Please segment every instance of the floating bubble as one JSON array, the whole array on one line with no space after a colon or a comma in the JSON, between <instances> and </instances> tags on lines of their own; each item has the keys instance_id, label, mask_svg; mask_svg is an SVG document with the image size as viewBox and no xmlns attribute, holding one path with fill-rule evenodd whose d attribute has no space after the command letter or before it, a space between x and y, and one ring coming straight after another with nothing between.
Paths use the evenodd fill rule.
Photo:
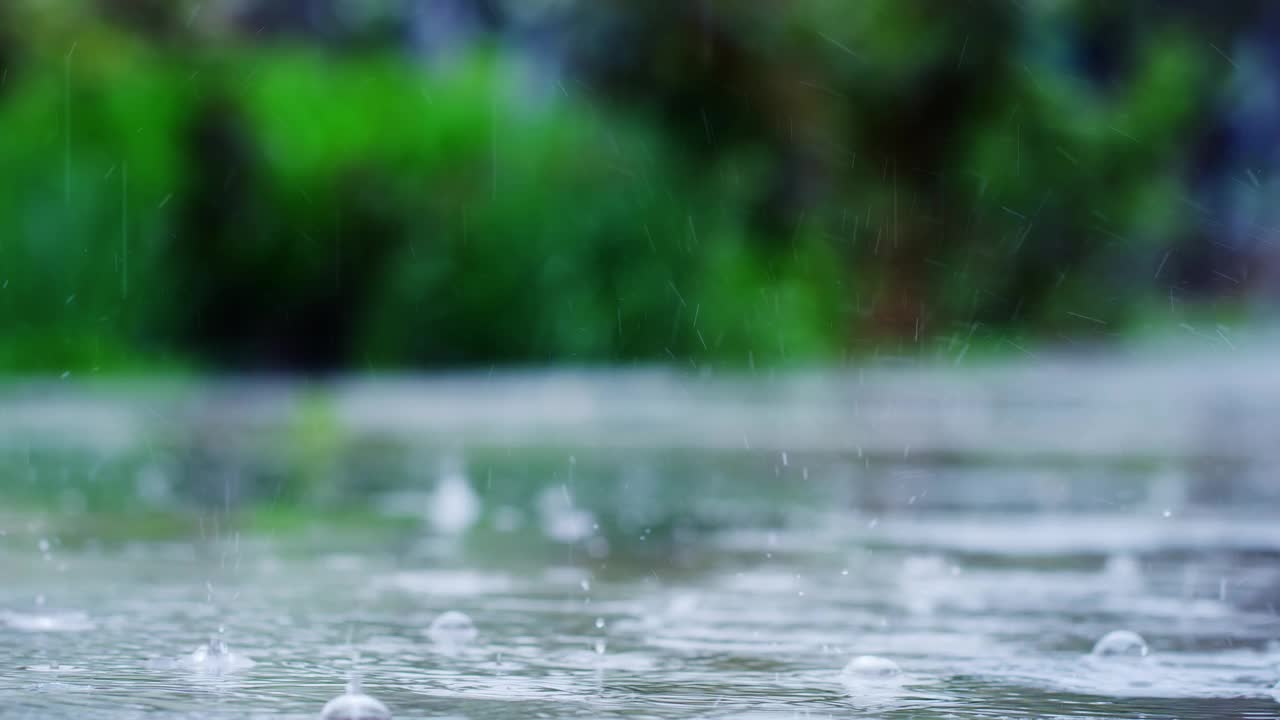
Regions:
<instances>
[{"instance_id":1,"label":"floating bubble","mask_svg":"<svg viewBox=\"0 0 1280 720\"><path fill-rule=\"evenodd\" d=\"M1098 640L1094 646L1091 654L1095 657L1146 657L1149 653L1149 649L1144 639L1136 633L1128 630L1117 630L1108 633Z\"/></svg>"},{"instance_id":2,"label":"floating bubble","mask_svg":"<svg viewBox=\"0 0 1280 720\"><path fill-rule=\"evenodd\" d=\"M864 709L876 709L890 707L901 701L906 677L897 663L892 660L878 656L864 655L852 659L841 672L840 679L852 702Z\"/></svg>"},{"instance_id":3,"label":"floating bubble","mask_svg":"<svg viewBox=\"0 0 1280 720\"><path fill-rule=\"evenodd\" d=\"M589 511L576 507L566 486L562 485L557 487L547 487L539 497L539 506L543 530L547 537L557 542L570 543L581 541L592 535L596 526L595 518Z\"/></svg>"},{"instance_id":4,"label":"floating bubble","mask_svg":"<svg viewBox=\"0 0 1280 720\"><path fill-rule=\"evenodd\" d=\"M431 498L429 510L429 519L433 527L439 532L449 535L457 535L469 529L475 522L481 512L481 502L463 471L460 461L452 458L443 461L440 476Z\"/></svg>"},{"instance_id":5,"label":"floating bubble","mask_svg":"<svg viewBox=\"0 0 1280 720\"><path fill-rule=\"evenodd\" d=\"M853 658L845 667L841 673L843 678L861 681L871 680L876 681L895 679L901 676L902 671L899 665L892 660L879 656L865 655Z\"/></svg>"},{"instance_id":6,"label":"floating bubble","mask_svg":"<svg viewBox=\"0 0 1280 720\"><path fill-rule=\"evenodd\" d=\"M352 680L348 685L345 693L329 701L323 708L320 716L322 720L390 720L391 714L388 708L383 703L372 697L363 693L357 680Z\"/></svg>"},{"instance_id":7,"label":"floating bubble","mask_svg":"<svg viewBox=\"0 0 1280 720\"><path fill-rule=\"evenodd\" d=\"M436 618L431 624L428 633L432 641L438 644L449 646L457 646L471 643L476 639L478 632L471 618L465 614L457 611L447 611Z\"/></svg>"}]
</instances>

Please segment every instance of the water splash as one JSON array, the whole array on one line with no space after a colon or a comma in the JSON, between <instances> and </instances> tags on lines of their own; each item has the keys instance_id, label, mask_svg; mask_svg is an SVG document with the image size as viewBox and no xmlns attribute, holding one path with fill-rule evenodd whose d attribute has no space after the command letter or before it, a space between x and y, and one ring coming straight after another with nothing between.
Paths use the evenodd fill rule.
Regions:
<instances>
[{"instance_id":1,"label":"water splash","mask_svg":"<svg viewBox=\"0 0 1280 720\"><path fill-rule=\"evenodd\" d=\"M321 720L389 720L392 716L387 706L375 698L363 693L359 677L353 673L347 684L345 693L327 702L320 713Z\"/></svg>"},{"instance_id":2,"label":"water splash","mask_svg":"<svg viewBox=\"0 0 1280 720\"><path fill-rule=\"evenodd\" d=\"M202 674L221 675L241 671L252 667L257 664L248 657L232 651L225 641L225 628L219 627L217 633L211 636L207 643L196 648L190 655L178 662L180 666Z\"/></svg>"},{"instance_id":3,"label":"water splash","mask_svg":"<svg viewBox=\"0 0 1280 720\"><path fill-rule=\"evenodd\" d=\"M566 485L547 487L542 493L538 502L544 534L554 541L564 543L574 543L588 538L593 532L597 524L594 516L591 512L576 506Z\"/></svg>"}]
</instances>

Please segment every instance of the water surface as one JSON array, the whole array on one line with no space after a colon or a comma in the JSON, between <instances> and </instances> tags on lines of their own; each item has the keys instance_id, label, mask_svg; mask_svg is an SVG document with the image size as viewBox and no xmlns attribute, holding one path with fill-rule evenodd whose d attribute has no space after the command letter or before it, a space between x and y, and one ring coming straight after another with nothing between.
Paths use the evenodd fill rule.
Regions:
<instances>
[{"instance_id":1,"label":"water surface","mask_svg":"<svg viewBox=\"0 0 1280 720\"><path fill-rule=\"evenodd\" d=\"M1230 372L1206 376L1189 366L1132 362L1039 364L982 372L906 369L730 381L646 373L481 377L301 385L283 382L177 386L20 385L0 392L0 718L313 718L356 666L366 686L401 718L823 718L1275 718L1280 662L1280 483L1274 482L1279 384L1264 364L1244 361ZM1146 658L1090 658L1093 642L1115 628L1138 632L1152 649ZM840 670L860 654L889 657L904 670L893 682L850 681ZM461 645L433 641L427 629L449 609L471 616L478 636ZM211 669L190 662L190 653L217 631L245 665Z\"/></svg>"}]
</instances>

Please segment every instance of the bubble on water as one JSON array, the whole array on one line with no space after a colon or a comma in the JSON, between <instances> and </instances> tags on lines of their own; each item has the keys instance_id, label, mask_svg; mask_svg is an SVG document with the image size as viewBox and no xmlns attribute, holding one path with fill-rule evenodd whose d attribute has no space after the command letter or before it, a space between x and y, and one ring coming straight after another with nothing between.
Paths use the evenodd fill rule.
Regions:
<instances>
[{"instance_id":1,"label":"bubble on water","mask_svg":"<svg viewBox=\"0 0 1280 720\"><path fill-rule=\"evenodd\" d=\"M326 703L321 712L321 720L390 720L391 714L386 705L374 698L362 692L358 680L353 679L347 686L346 692Z\"/></svg>"},{"instance_id":2,"label":"bubble on water","mask_svg":"<svg viewBox=\"0 0 1280 720\"><path fill-rule=\"evenodd\" d=\"M548 487L542 493L539 499L539 508L544 533L552 540L564 543L578 542L591 536L596 522L594 516L588 511L575 506L566 486L562 485L555 487Z\"/></svg>"},{"instance_id":3,"label":"bubble on water","mask_svg":"<svg viewBox=\"0 0 1280 720\"><path fill-rule=\"evenodd\" d=\"M1128 630L1117 630L1108 633L1098 640L1094 646L1091 653L1093 657L1130 657L1135 658L1146 657L1149 653L1149 649L1144 639L1136 633Z\"/></svg>"},{"instance_id":4,"label":"bubble on water","mask_svg":"<svg viewBox=\"0 0 1280 720\"><path fill-rule=\"evenodd\" d=\"M843 669L840 674L840 680L853 703L865 709L878 709L890 707L900 702L906 678L898 664L890 659L878 656L864 655L852 659Z\"/></svg>"},{"instance_id":5,"label":"bubble on water","mask_svg":"<svg viewBox=\"0 0 1280 720\"><path fill-rule=\"evenodd\" d=\"M853 658L844 668L841 674L846 680L867 681L889 680L899 678L902 673L900 666L892 660L883 657L871 655L864 655Z\"/></svg>"},{"instance_id":6,"label":"bubble on water","mask_svg":"<svg viewBox=\"0 0 1280 720\"><path fill-rule=\"evenodd\" d=\"M460 461L454 458L448 458L442 464L440 475L435 489L431 496L428 514L431 525L439 532L450 535L457 535L467 530L474 524L480 513L480 501L464 473Z\"/></svg>"},{"instance_id":7,"label":"bubble on water","mask_svg":"<svg viewBox=\"0 0 1280 720\"><path fill-rule=\"evenodd\" d=\"M471 643L476 639L478 632L471 618L462 612L454 611L448 611L435 618L428 630L428 634L432 641L442 646L455 647Z\"/></svg>"}]
</instances>

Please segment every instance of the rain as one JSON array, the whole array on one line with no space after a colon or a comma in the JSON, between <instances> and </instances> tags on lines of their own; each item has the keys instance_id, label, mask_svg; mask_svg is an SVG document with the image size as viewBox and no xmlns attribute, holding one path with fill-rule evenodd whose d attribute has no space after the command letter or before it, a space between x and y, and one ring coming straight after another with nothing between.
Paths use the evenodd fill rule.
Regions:
<instances>
[{"instance_id":1,"label":"rain","mask_svg":"<svg viewBox=\"0 0 1280 720\"><path fill-rule=\"evenodd\" d=\"M526 718L1132 718L1182 720L1280 718L1280 163L1280 6L1261 0L1226 3L908 0L612 3L583 0L8 0L0 4L0 720L512 720Z\"/></svg>"}]
</instances>

